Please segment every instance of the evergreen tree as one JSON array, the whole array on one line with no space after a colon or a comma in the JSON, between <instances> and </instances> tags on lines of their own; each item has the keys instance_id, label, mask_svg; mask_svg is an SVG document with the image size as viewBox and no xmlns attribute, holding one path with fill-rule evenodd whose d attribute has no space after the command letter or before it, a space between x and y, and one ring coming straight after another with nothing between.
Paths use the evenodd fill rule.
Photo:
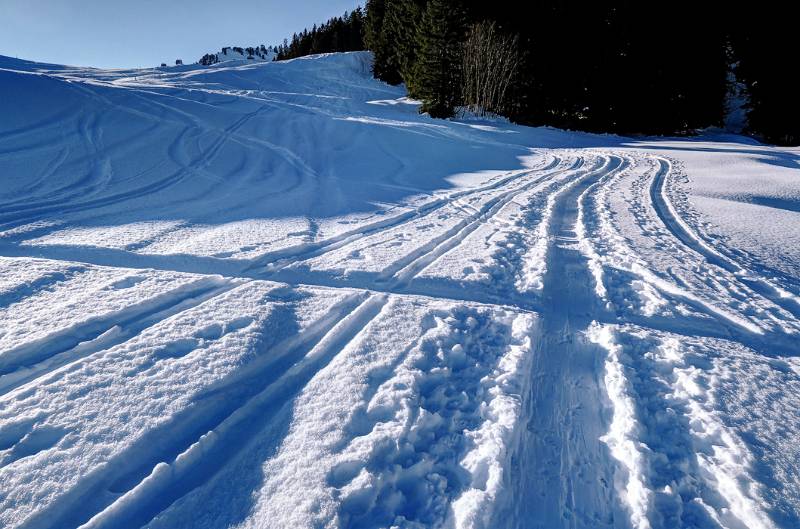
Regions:
<instances>
[{"instance_id":1,"label":"evergreen tree","mask_svg":"<svg viewBox=\"0 0 800 529\"><path fill-rule=\"evenodd\" d=\"M748 130L770 142L785 145L800 145L800 104L794 70L786 59L788 54L799 48L800 40L794 27L795 22L786 9L740 10L731 14L731 40L738 79L743 82L749 95L749 106L747 114Z\"/></svg>"},{"instance_id":2,"label":"evergreen tree","mask_svg":"<svg viewBox=\"0 0 800 529\"><path fill-rule=\"evenodd\" d=\"M311 30L305 29L299 34L295 33L290 41L285 40L283 44L277 47L277 60L291 59L312 54L337 52L358 51L364 50L365 16L361 7L339 17L335 17L320 25L314 24Z\"/></svg>"},{"instance_id":3,"label":"evergreen tree","mask_svg":"<svg viewBox=\"0 0 800 529\"><path fill-rule=\"evenodd\" d=\"M410 93L414 93L413 78L417 47L417 26L424 10L425 0L368 0L367 5L365 41L368 49L373 52L373 72L375 77L391 84L405 83Z\"/></svg>"},{"instance_id":4,"label":"evergreen tree","mask_svg":"<svg viewBox=\"0 0 800 529\"><path fill-rule=\"evenodd\" d=\"M589 89L597 101L610 105L610 111L592 123L592 129L631 133L645 133L666 134L691 132L695 129L720 124L723 116L727 65L725 53L725 29L718 16L711 6L679 1L666 6L656 6L645 3L624 4L613 13L606 42L609 49L606 60L602 61L606 69L593 75L595 82ZM681 32L680 38L654 38L654 35L669 35L677 29ZM625 72L624 82L620 82L617 72ZM598 82L608 87L604 91Z\"/></svg>"},{"instance_id":5,"label":"evergreen tree","mask_svg":"<svg viewBox=\"0 0 800 529\"><path fill-rule=\"evenodd\" d=\"M423 100L421 111L427 112L433 117L449 117L453 115L455 107L460 103L461 87L461 53L465 30L465 15L459 4L445 0L431 0L428 4L418 28L417 36L419 47L413 78L414 93Z\"/></svg>"},{"instance_id":6,"label":"evergreen tree","mask_svg":"<svg viewBox=\"0 0 800 529\"><path fill-rule=\"evenodd\" d=\"M405 84L409 94L413 97L417 97L416 86L414 82L415 68L418 50L420 44L418 30L425 8L424 0L388 0L386 16L384 27L388 46L392 54L391 65L399 74Z\"/></svg>"},{"instance_id":7,"label":"evergreen tree","mask_svg":"<svg viewBox=\"0 0 800 529\"><path fill-rule=\"evenodd\" d=\"M410 95L423 101L422 110L438 117L451 116L466 92L469 105L503 110L516 122L604 132L662 134L681 134L722 123L730 63L735 64L736 77L745 87L749 97L749 131L773 142L792 144L800 142L800 98L796 98L791 69L784 59L786 50L796 50L798 42L788 13L767 9L721 11L717 2L703 3L680 0L662 5L631 0L585 3L560 0L531 0L523 5L516 0L494 0L490 3L471 0L366 0L366 11L358 9L296 34L276 47L232 48L252 56L265 56L265 50L274 50L279 60L317 53L370 49L373 53L373 75L391 84L405 83ZM479 72L504 70L495 59L471 62L464 56L481 47L465 45L467 27L494 28L483 44L513 43L513 49L490 54L515 64L508 86ZM471 88L462 92L462 69L469 64ZM213 53L200 59L205 65L217 60ZM503 86L497 98L487 87Z\"/></svg>"},{"instance_id":8,"label":"evergreen tree","mask_svg":"<svg viewBox=\"0 0 800 529\"><path fill-rule=\"evenodd\" d=\"M386 15L386 8L387 0L367 0L366 6L365 29L365 46L373 52L373 73L375 77L393 85L401 83L402 78L398 69L393 61L394 51L388 44L388 39L384 27Z\"/></svg>"}]
</instances>

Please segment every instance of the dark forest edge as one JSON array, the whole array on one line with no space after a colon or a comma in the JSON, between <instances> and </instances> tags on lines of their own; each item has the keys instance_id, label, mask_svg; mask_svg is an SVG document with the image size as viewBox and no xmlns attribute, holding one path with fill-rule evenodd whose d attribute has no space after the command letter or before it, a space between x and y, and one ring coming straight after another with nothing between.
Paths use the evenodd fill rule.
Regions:
<instances>
[{"instance_id":1,"label":"dark forest edge","mask_svg":"<svg viewBox=\"0 0 800 529\"><path fill-rule=\"evenodd\" d=\"M785 145L800 145L800 103L788 59L799 49L790 16L779 8L738 9L715 2L674 2L669 4L628 1L587 3L549 0L522 3L510 0L483 1L457 0L367 0L367 5L296 34L279 45L266 47L279 61L319 53L371 50L374 56L373 74L390 85L404 83L411 97L422 100L421 111L436 117L451 117L461 109L504 116L519 124L548 125L567 129L626 134L687 135L706 128L722 126L733 93L744 97L748 133L768 142Z\"/></svg>"}]
</instances>

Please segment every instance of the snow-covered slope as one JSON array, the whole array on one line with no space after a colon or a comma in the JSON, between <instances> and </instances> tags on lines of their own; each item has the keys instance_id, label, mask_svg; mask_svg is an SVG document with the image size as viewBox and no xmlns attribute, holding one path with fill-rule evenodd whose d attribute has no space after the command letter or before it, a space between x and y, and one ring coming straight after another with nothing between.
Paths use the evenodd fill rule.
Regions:
<instances>
[{"instance_id":1,"label":"snow-covered slope","mask_svg":"<svg viewBox=\"0 0 800 529\"><path fill-rule=\"evenodd\" d=\"M222 62L231 61L273 61L277 54L271 49L267 48L263 45L255 47L246 47L230 46L222 47L220 52L210 53L205 54L198 62L202 65L208 66Z\"/></svg>"},{"instance_id":2,"label":"snow-covered slope","mask_svg":"<svg viewBox=\"0 0 800 529\"><path fill-rule=\"evenodd\" d=\"M800 523L800 327L800 151L759 145L739 136L633 140L467 119L444 121L421 116L402 90L371 79L367 52L272 62L239 61L148 70L96 70L0 59L0 527L447 527L792 528Z\"/></svg>"}]
</instances>

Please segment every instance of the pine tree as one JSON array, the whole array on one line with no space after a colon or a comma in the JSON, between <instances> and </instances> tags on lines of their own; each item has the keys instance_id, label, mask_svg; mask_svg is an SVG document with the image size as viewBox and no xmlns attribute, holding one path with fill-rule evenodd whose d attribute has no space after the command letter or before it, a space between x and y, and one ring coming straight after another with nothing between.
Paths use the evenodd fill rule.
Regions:
<instances>
[{"instance_id":1,"label":"pine tree","mask_svg":"<svg viewBox=\"0 0 800 529\"><path fill-rule=\"evenodd\" d=\"M425 0L368 0L367 5L365 42L368 49L373 52L373 72L375 77L391 84L405 82L409 92L413 94L413 73L416 60L417 38L416 28L422 14Z\"/></svg>"},{"instance_id":2,"label":"pine tree","mask_svg":"<svg viewBox=\"0 0 800 529\"><path fill-rule=\"evenodd\" d=\"M384 29L386 6L386 0L366 0L365 41L366 48L373 52L373 76L390 84L399 84L402 80L397 69L392 67L391 58L393 52L388 45Z\"/></svg>"},{"instance_id":3,"label":"pine tree","mask_svg":"<svg viewBox=\"0 0 800 529\"><path fill-rule=\"evenodd\" d=\"M414 74L415 95L423 100L421 111L427 112L433 117L449 117L453 115L455 108L460 103L461 85L461 45L465 31L465 18L463 10L460 5L444 0L431 0L428 4L418 28L417 37L419 48Z\"/></svg>"},{"instance_id":4,"label":"pine tree","mask_svg":"<svg viewBox=\"0 0 800 529\"><path fill-rule=\"evenodd\" d=\"M393 84L404 81L410 95L424 101L423 109L437 116L450 116L459 102L460 62L454 45L464 41L463 26L494 22L500 39L517 37L519 68L507 92L505 109L516 122L607 132L666 134L684 133L721 123L726 85L726 21L714 4L706 4L681 0L666 5L627 1L586 3L557 0L535 0L524 5L515 0L471 1L459 0L368 0L366 9L367 45L374 52L374 76ZM800 106L789 77L792 69L780 66L780 50L797 47L793 31L769 31L775 25L769 10L764 10L764 22L755 30L747 12L739 12L742 24L738 72L752 96L750 119L754 130L775 141L797 142Z\"/></svg>"},{"instance_id":5,"label":"pine tree","mask_svg":"<svg viewBox=\"0 0 800 529\"><path fill-rule=\"evenodd\" d=\"M418 28L422 18L425 6L424 0L390 0L387 6L386 19L384 25L388 45L393 53L392 62L393 67L397 69L411 97L417 97L416 86L414 80L416 62L419 45Z\"/></svg>"},{"instance_id":6,"label":"pine tree","mask_svg":"<svg viewBox=\"0 0 800 529\"><path fill-rule=\"evenodd\" d=\"M277 52L277 60L291 59L311 54L356 51L364 50L364 14L360 7L340 17L335 17L320 25L314 24L311 30L305 29L300 33L295 33L290 42L285 39L282 45L274 47Z\"/></svg>"},{"instance_id":7,"label":"pine tree","mask_svg":"<svg viewBox=\"0 0 800 529\"><path fill-rule=\"evenodd\" d=\"M786 57L790 50L797 50L800 43L795 27L795 19L790 15L787 8L752 10L738 10L731 13L732 39L734 57L738 64L736 75L745 85L750 97L747 119L749 131L770 142L785 145L800 145L800 103L794 69L788 65Z\"/></svg>"}]
</instances>

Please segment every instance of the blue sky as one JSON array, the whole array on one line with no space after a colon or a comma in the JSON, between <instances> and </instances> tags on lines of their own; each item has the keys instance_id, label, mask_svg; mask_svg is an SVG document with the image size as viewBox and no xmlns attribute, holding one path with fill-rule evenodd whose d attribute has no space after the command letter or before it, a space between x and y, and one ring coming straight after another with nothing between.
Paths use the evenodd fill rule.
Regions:
<instances>
[{"instance_id":1,"label":"blue sky","mask_svg":"<svg viewBox=\"0 0 800 529\"><path fill-rule=\"evenodd\" d=\"M218 50L223 45L266 45L279 43L294 32L349 10L363 2L357 0L105 0L0 0L0 54L32 60L64 64L103 67L149 67L180 58L187 62L196 62L204 53Z\"/></svg>"}]
</instances>

